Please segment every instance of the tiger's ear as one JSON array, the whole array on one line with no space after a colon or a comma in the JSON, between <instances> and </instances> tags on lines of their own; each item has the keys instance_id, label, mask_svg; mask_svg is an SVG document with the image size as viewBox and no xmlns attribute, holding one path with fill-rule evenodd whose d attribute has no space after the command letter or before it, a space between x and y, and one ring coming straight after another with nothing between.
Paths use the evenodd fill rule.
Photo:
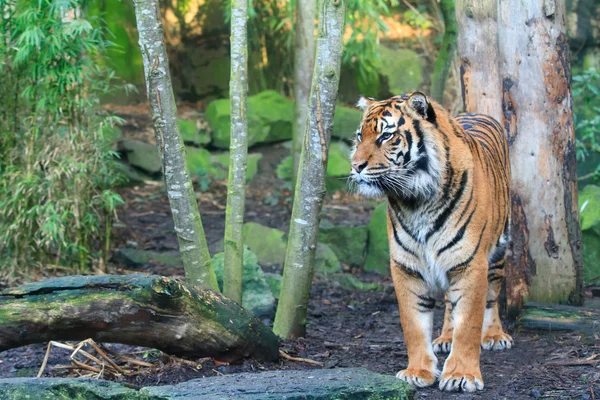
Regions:
<instances>
[{"instance_id":1,"label":"tiger's ear","mask_svg":"<svg viewBox=\"0 0 600 400\"><path fill-rule=\"evenodd\" d=\"M408 98L407 102L410 107L420 116L425 119L431 122L435 122L435 112L432 105L424 94L420 92L415 92Z\"/></svg>"},{"instance_id":2,"label":"tiger's ear","mask_svg":"<svg viewBox=\"0 0 600 400\"><path fill-rule=\"evenodd\" d=\"M372 98L366 97L362 95L361 94L358 101L355 106L363 111L364 111L376 100Z\"/></svg>"}]
</instances>

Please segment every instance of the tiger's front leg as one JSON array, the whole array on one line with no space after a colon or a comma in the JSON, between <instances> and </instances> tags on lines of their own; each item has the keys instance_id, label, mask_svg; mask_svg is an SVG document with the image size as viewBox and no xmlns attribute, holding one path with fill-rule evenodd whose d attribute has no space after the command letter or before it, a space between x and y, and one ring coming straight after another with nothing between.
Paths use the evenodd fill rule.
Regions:
<instances>
[{"instance_id":1,"label":"tiger's front leg","mask_svg":"<svg viewBox=\"0 0 600 400\"><path fill-rule=\"evenodd\" d=\"M448 291L448 298L452 307L453 330L451 351L444 365L440 381L439 388L446 391L463 391L470 392L483 389L484 385L480 369L480 354L481 348L480 343L488 286L486 266L487 260L481 256L475 258L472 262L458 270L449 272L450 284Z\"/></svg>"},{"instance_id":2,"label":"tiger's front leg","mask_svg":"<svg viewBox=\"0 0 600 400\"><path fill-rule=\"evenodd\" d=\"M439 374L437 367L437 359L432 348L433 311L435 307L435 299L429 295L429 291L424 282L418 275L411 272L399 264L392 261L392 276L399 307L401 323L408 354L408 367L397 373L396 377L418 387L425 387L434 384Z\"/></svg>"}]
</instances>

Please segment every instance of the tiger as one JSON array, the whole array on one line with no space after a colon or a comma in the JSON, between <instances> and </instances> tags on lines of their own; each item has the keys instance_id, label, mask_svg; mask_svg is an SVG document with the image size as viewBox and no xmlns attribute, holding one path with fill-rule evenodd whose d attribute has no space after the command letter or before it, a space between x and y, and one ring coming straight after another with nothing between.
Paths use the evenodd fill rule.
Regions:
<instances>
[{"instance_id":1,"label":"tiger","mask_svg":"<svg viewBox=\"0 0 600 400\"><path fill-rule=\"evenodd\" d=\"M507 143L502 126L492 117L479 114L461 114L454 118L441 105L419 92L408 95L400 95L381 101L361 96L356 106L364 111L351 153L351 180L359 193L368 197L387 197L387 225L392 279L400 311L400 320L408 354L408 366L395 376L417 387L427 387L439 380L439 390L473 392L485 388L480 369L480 348L497 350L510 349L513 345L513 338L504 332L499 315L498 304L509 238L510 214L510 168ZM432 341L435 294L439 288L445 290L445 314L441 335ZM436 353L449 353L441 372L438 368Z\"/></svg>"}]
</instances>

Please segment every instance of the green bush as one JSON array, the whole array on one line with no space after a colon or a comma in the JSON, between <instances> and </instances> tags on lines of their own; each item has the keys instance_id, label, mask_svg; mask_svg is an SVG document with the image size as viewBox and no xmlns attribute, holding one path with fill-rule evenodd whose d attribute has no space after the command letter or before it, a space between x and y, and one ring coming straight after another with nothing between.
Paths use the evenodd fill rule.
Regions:
<instances>
[{"instance_id":1,"label":"green bush","mask_svg":"<svg viewBox=\"0 0 600 400\"><path fill-rule=\"evenodd\" d=\"M600 106L597 100L600 95L600 71L592 68L572 77L573 83L572 89L574 108L575 127L577 142L577 155L578 161L583 162L594 153L600 153ZM600 175L600 163L596 168L584 177L597 179Z\"/></svg>"},{"instance_id":2,"label":"green bush","mask_svg":"<svg viewBox=\"0 0 600 400\"><path fill-rule=\"evenodd\" d=\"M110 189L120 178L113 167L115 155L106 144L118 119L99 110L99 97L113 90L114 74L96 61L104 54L108 44L102 30L96 28L82 16L80 3L75 0L0 0L0 74L2 78L0 94L0 263L5 274L8 267L55 264L85 269L102 254L107 255L110 245L111 222L115 216L115 208L124 201Z\"/></svg>"}]
</instances>

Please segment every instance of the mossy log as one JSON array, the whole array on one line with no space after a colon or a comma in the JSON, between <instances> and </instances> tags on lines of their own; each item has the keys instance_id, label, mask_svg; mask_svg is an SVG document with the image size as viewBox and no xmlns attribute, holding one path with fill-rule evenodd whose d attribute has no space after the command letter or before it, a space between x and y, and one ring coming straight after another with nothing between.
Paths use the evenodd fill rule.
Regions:
<instances>
[{"instance_id":1,"label":"mossy log","mask_svg":"<svg viewBox=\"0 0 600 400\"><path fill-rule=\"evenodd\" d=\"M595 310L578 307L548 304L526 303L517 321L518 326L524 329L533 330L556 331L577 331L591 335L595 333L600 333L600 310Z\"/></svg>"},{"instance_id":2,"label":"mossy log","mask_svg":"<svg viewBox=\"0 0 600 400\"><path fill-rule=\"evenodd\" d=\"M28 344L57 340L83 340L89 338L103 342L113 342L155 348L173 355L193 357L213 357L222 361L231 361L249 356L261 360L277 360L279 347L278 338L252 314L230 300L211 290L194 287L182 282L158 276L136 274L132 275L75 276L52 279L0 291L0 351Z\"/></svg>"}]
</instances>

